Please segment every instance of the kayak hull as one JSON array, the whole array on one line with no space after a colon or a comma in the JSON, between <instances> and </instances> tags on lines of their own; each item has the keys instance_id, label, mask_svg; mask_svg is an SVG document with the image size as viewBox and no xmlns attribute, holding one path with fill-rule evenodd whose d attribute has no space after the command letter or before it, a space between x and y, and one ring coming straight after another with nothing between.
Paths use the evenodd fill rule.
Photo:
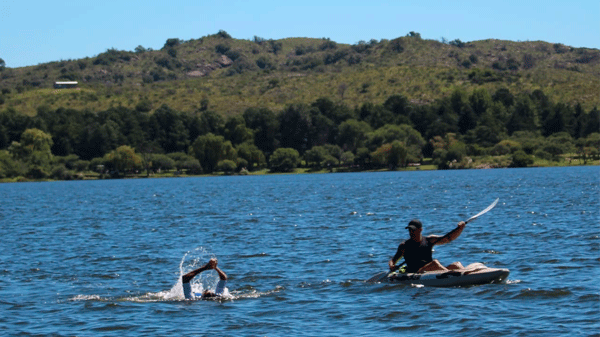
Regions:
<instances>
[{"instance_id":1,"label":"kayak hull","mask_svg":"<svg viewBox=\"0 0 600 337\"><path fill-rule=\"evenodd\" d=\"M416 285L420 285L432 287L459 287L495 283L501 283L506 280L509 274L509 269L487 268L473 271L441 271L420 273L392 274L387 278L389 282Z\"/></svg>"}]
</instances>

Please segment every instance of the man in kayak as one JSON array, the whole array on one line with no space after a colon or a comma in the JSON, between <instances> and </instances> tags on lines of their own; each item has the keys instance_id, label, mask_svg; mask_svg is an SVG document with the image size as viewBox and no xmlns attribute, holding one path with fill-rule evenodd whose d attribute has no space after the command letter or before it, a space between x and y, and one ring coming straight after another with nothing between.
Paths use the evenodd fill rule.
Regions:
<instances>
[{"instance_id":1,"label":"man in kayak","mask_svg":"<svg viewBox=\"0 0 600 337\"><path fill-rule=\"evenodd\" d=\"M226 294L228 291L226 287L227 275L221 270L217 266L218 262L216 258L212 258L205 265L182 276L182 282L184 293L185 299L195 299L197 295L201 295L202 299L214 298L215 297L220 297ZM192 291L190 281L197 275L207 270L210 270L213 269L218 273L220 279L214 292L209 290L205 290L202 294L194 294Z\"/></svg>"},{"instance_id":2,"label":"man in kayak","mask_svg":"<svg viewBox=\"0 0 600 337\"><path fill-rule=\"evenodd\" d=\"M464 268L460 262L455 262L445 268L438 260L432 258L432 250L434 245L440 245L448 243L456 239L462 232L467 223L461 221L455 229L443 236L432 235L426 236L422 236L422 223L418 220L411 220L406 228L409 230L410 239L406 240L399 245L396 254L389 260L389 267L391 271L397 269L396 264L403 255L407 264L406 273L420 273L428 271L444 271L462 269Z\"/></svg>"}]
</instances>

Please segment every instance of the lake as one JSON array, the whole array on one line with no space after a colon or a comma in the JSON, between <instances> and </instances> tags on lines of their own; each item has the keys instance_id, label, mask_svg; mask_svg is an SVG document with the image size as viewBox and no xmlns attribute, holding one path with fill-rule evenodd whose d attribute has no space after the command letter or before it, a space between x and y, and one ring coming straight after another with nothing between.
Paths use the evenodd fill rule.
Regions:
<instances>
[{"instance_id":1,"label":"lake","mask_svg":"<svg viewBox=\"0 0 600 337\"><path fill-rule=\"evenodd\" d=\"M501 336L558 335L597 336L600 329L600 167L584 167L244 176L25 183L0 184L0 236L2 240L0 255L0 334L15 336L109 336L292 335L317 336L364 335L472 335ZM413 217L423 221L423 234L444 234L497 199L501 200L493 210L467 225L461 236L449 245L435 247L434 257L446 265L457 260L465 265L476 262L512 271L506 283L459 288L434 288L389 284L370 284L363 281L384 269L400 242L409 237L405 226ZM217 301L184 301L179 277L204 263L211 257L218 257L220 268L229 275L228 288L233 298ZM213 270L196 277L194 287L214 287L218 278Z\"/></svg>"}]
</instances>

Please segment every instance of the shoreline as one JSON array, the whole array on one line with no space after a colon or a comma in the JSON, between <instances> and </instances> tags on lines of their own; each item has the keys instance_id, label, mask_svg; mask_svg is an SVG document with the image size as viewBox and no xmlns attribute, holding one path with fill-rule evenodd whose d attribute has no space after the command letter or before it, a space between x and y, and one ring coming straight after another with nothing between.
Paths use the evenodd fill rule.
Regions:
<instances>
[{"instance_id":1,"label":"shoreline","mask_svg":"<svg viewBox=\"0 0 600 337\"><path fill-rule=\"evenodd\" d=\"M511 168L517 168L507 166L495 167L489 164L485 165L480 164L475 167L440 169L433 165L412 166L404 168L394 169L349 170L337 167L332 169L318 169L299 167L290 172L269 172L269 168L243 173L229 173L218 172L210 174L200 174L196 175L184 174L176 174L175 172L161 173L155 173L148 176L144 173L133 174L115 178L110 176L106 177L102 174L88 172L88 175L81 172L77 175L84 178L66 179L61 180L53 179L31 179L23 177L8 178L0 179L0 184L7 183L34 182L78 181L118 180L127 179L145 179L168 178L212 177L233 176L250 176L283 175L317 174L340 173L370 173L374 172L425 171L474 170L502 169ZM600 166L600 160L594 160L587 164L571 165L558 163L554 162L554 166L547 163L534 163L533 165L525 167L518 167L523 169L532 168L561 167L577 167Z\"/></svg>"}]
</instances>

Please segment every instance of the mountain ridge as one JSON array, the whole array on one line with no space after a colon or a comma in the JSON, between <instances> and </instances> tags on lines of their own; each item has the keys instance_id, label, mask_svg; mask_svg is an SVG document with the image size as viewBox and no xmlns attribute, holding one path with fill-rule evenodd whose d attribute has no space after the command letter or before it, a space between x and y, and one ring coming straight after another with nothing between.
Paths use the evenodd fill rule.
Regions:
<instances>
[{"instance_id":1,"label":"mountain ridge","mask_svg":"<svg viewBox=\"0 0 600 337\"><path fill-rule=\"evenodd\" d=\"M223 30L215 34L191 40L168 39L160 50L149 50L139 45L134 51L109 50L96 56L75 60L64 60L17 68L5 68L0 71L1 83L0 109L13 108L19 112L32 116L40 109L66 107L83 110L101 111L116 106L154 110L165 104L180 111L214 110L226 116L240 114L249 107L284 108L287 104L312 102L321 97L327 97L354 107L367 102L380 104L396 93L407 97L413 104L428 103L446 96L458 88L469 92L478 88L486 88L491 92L504 87L515 93L541 90L553 100L573 105L579 103L588 110L600 104L600 49L576 48L539 41L520 42L491 39L470 42L425 40L416 32L391 40L361 41L353 45L340 44L325 38L291 38L269 40L254 36L253 40L234 39ZM52 89L53 82L62 80L79 81L79 89Z\"/></svg>"}]
</instances>

